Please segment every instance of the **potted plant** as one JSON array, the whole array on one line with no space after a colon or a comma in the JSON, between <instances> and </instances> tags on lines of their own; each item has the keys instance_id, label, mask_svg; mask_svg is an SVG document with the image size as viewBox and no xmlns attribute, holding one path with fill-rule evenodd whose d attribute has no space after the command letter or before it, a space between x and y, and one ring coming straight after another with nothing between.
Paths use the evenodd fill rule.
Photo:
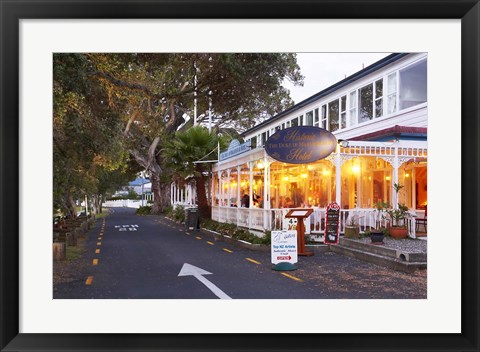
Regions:
<instances>
[{"instance_id":1,"label":"potted plant","mask_svg":"<svg viewBox=\"0 0 480 352\"><path fill-rule=\"evenodd\" d=\"M346 238L359 238L360 236L360 229L357 216L353 215L350 215L347 223L345 226L344 234Z\"/></svg>"},{"instance_id":2,"label":"potted plant","mask_svg":"<svg viewBox=\"0 0 480 352\"><path fill-rule=\"evenodd\" d=\"M386 210L391 222L389 229L389 235L394 238L400 239L408 237L407 225L405 220L408 215L408 207L404 204L397 203L397 205L395 208L391 208ZM398 193L404 186L394 182L393 187L396 193L397 200L398 202Z\"/></svg>"},{"instance_id":3,"label":"potted plant","mask_svg":"<svg viewBox=\"0 0 480 352\"><path fill-rule=\"evenodd\" d=\"M385 228L384 223L387 218L386 210L388 209L389 204L380 200L379 202L375 203L374 206L375 209L378 214L375 228L370 231L370 235L371 243L378 245L384 244Z\"/></svg>"}]
</instances>

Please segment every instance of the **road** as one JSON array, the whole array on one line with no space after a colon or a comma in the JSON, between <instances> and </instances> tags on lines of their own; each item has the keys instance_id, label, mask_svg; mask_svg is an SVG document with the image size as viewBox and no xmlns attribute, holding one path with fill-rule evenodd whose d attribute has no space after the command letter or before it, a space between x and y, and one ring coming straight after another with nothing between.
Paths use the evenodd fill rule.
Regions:
<instances>
[{"instance_id":1,"label":"road","mask_svg":"<svg viewBox=\"0 0 480 352\"><path fill-rule=\"evenodd\" d=\"M80 270L78 279L56 285L53 298L98 299L284 299L297 298L301 299L336 298L426 298L426 273L414 274L400 273L329 252L318 254L312 257L299 257L298 270L285 272L272 270L269 252L255 251L222 241L216 241L212 235L204 231L186 231L185 227L161 216L136 216L134 209L114 208L106 219L99 219L89 233L83 260L87 262L84 270Z\"/></svg>"}]
</instances>

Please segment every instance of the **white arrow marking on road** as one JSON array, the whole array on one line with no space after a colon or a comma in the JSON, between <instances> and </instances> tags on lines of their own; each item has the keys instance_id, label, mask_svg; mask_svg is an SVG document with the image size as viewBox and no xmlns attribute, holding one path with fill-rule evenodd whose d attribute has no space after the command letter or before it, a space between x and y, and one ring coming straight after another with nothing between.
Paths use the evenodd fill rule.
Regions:
<instances>
[{"instance_id":1,"label":"white arrow marking on road","mask_svg":"<svg viewBox=\"0 0 480 352\"><path fill-rule=\"evenodd\" d=\"M196 278L215 294L215 295L221 299L232 299L215 285L202 275L206 275L213 274L209 272L195 266L191 265L185 262L178 276L193 276Z\"/></svg>"}]
</instances>

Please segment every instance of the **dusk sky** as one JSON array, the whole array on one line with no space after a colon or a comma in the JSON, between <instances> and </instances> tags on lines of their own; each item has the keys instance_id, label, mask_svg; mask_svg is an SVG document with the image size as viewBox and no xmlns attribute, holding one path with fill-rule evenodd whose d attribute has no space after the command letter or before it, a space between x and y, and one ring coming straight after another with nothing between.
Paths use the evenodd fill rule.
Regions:
<instances>
[{"instance_id":1,"label":"dusk sky","mask_svg":"<svg viewBox=\"0 0 480 352\"><path fill-rule=\"evenodd\" d=\"M297 53L297 61L301 69L301 72L304 77L304 87L295 87L288 81L284 84L291 92L291 96L296 104L337 82L362 69L390 54L391 53Z\"/></svg>"}]
</instances>

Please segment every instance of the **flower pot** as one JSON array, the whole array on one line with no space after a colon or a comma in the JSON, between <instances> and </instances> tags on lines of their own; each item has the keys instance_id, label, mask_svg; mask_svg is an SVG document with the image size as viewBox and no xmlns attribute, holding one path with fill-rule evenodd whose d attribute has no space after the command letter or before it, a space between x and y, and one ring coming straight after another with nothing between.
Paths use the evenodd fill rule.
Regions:
<instances>
[{"instance_id":1,"label":"flower pot","mask_svg":"<svg viewBox=\"0 0 480 352\"><path fill-rule=\"evenodd\" d=\"M374 231L376 232L371 232L371 236L370 237L372 244L384 244L383 239L384 241L384 233L381 231Z\"/></svg>"},{"instance_id":2,"label":"flower pot","mask_svg":"<svg viewBox=\"0 0 480 352\"><path fill-rule=\"evenodd\" d=\"M360 237L359 234L360 234L359 227L357 226L350 226L346 225L345 228L344 234L346 238L354 238L358 239Z\"/></svg>"},{"instance_id":3,"label":"flower pot","mask_svg":"<svg viewBox=\"0 0 480 352\"><path fill-rule=\"evenodd\" d=\"M407 238L408 234L407 228L403 227L393 227L393 226L389 228L389 235L394 238L396 239L400 239Z\"/></svg>"}]
</instances>

